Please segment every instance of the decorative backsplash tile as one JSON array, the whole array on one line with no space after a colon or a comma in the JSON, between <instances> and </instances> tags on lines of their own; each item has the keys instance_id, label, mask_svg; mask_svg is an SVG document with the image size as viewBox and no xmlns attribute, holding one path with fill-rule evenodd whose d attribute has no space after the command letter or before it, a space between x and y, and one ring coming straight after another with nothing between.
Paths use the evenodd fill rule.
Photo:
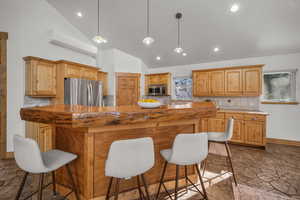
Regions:
<instances>
[{"instance_id":1,"label":"decorative backsplash tile","mask_svg":"<svg viewBox=\"0 0 300 200\"><path fill-rule=\"evenodd\" d=\"M24 96L24 107L42 106L49 105L51 104L51 98L37 98L35 97L33 98L29 96Z\"/></svg>"},{"instance_id":2,"label":"decorative backsplash tile","mask_svg":"<svg viewBox=\"0 0 300 200\"><path fill-rule=\"evenodd\" d=\"M240 109L255 110L259 110L260 98L258 97L195 97L194 96L193 101L204 101L209 100L215 102L216 104L219 108L228 109Z\"/></svg>"}]
</instances>

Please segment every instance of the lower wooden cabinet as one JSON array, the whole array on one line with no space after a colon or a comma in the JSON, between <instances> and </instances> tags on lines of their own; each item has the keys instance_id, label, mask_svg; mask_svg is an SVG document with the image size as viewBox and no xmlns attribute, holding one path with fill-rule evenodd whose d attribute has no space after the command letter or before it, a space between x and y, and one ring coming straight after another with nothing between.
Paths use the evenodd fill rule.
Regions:
<instances>
[{"instance_id":1,"label":"lower wooden cabinet","mask_svg":"<svg viewBox=\"0 0 300 200\"><path fill-rule=\"evenodd\" d=\"M30 122L26 122L26 137L33 139L38 143L41 151L44 152L52 149L53 147L53 128L51 125L39 123Z\"/></svg>"},{"instance_id":2,"label":"lower wooden cabinet","mask_svg":"<svg viewBox=\"0 0 300 200\"><path fill-rule=\"evenodd\" d=\"M233 135L231 139L231 142L235 143L251 145L260 146L265 146L266 130L266 115L253 114L229 113L217 113L217 116L213 118L204 118L200 120L200 132L225 132L227 124L227 120L231 117L235 119L234 124Z\"/></svg>"}]
</instances>

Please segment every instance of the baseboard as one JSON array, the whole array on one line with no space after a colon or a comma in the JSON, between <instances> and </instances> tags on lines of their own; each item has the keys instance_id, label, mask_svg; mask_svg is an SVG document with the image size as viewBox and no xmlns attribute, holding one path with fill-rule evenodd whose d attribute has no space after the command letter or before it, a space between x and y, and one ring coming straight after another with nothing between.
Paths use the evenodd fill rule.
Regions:
<instances>
[{"instance_id":1,"label":"baseboard","mask_svg":"<svg viewBox=\"0 0 300 200\"><path fill-rule=\"evenodd\" d=\"M300 141L288 140L282 139L270 138L266 138L267 143L278 144L288 145L293 146L300 146Z\"/></svg>"}]
</instances>

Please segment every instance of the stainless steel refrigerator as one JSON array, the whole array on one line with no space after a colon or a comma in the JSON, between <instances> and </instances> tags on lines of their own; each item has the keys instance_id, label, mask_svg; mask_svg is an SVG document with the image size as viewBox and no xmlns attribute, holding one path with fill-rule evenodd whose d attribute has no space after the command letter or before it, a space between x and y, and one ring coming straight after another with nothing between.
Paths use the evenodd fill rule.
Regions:
<instances>
[{"instance_id":1,"label":"stainless steel refrigerator","mask_svg":"<svg viewBox=\"0 0 300 200\"><path fill-rule=\"evenodd\" d=\"M64 102L65 104L74 105L95 106L101 106L103 105L103 101L102 82L100 81L89 80L74 78L65 78L64 83Z\"/></svg>"}]
</instances>

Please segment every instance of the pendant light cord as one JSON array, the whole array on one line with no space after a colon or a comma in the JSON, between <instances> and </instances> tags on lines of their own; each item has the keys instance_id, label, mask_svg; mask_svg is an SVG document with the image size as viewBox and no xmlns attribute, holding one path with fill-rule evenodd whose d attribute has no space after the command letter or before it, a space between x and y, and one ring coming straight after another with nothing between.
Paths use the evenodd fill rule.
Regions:
<instances>
[{"instance_id":1,"label":"pendant light cord","mask_svg":"<svg viewBox=\"0 0 300 200\"><path fill-rule=\"evenodd\" d=\"M178 19L178 47L180 47L180 19Z\"/></svg>"},{"instance_id":2,"label":"pendant light cord","mask_svg":"<svg viewBox=\"0 0 300 200\"><path fill-rule=\"evenodd\" d=\"M100 16L100 0L98 0L98 35L100 35L100 18L99 20Z\"/></svg>"},{"instance_id":3,"label":"pendant light cord","mask_svg":"<svg viewBox=\"0 0 300 200\"><path fill-rule=\"evenodd\" d=\"M150 34L150 27L149 29L150 23L149 25L150 21L150 13L149 15L150 11L150 5L149 0L147 0L147 36L151 35Z\"/></svg>"}]
</instances>

